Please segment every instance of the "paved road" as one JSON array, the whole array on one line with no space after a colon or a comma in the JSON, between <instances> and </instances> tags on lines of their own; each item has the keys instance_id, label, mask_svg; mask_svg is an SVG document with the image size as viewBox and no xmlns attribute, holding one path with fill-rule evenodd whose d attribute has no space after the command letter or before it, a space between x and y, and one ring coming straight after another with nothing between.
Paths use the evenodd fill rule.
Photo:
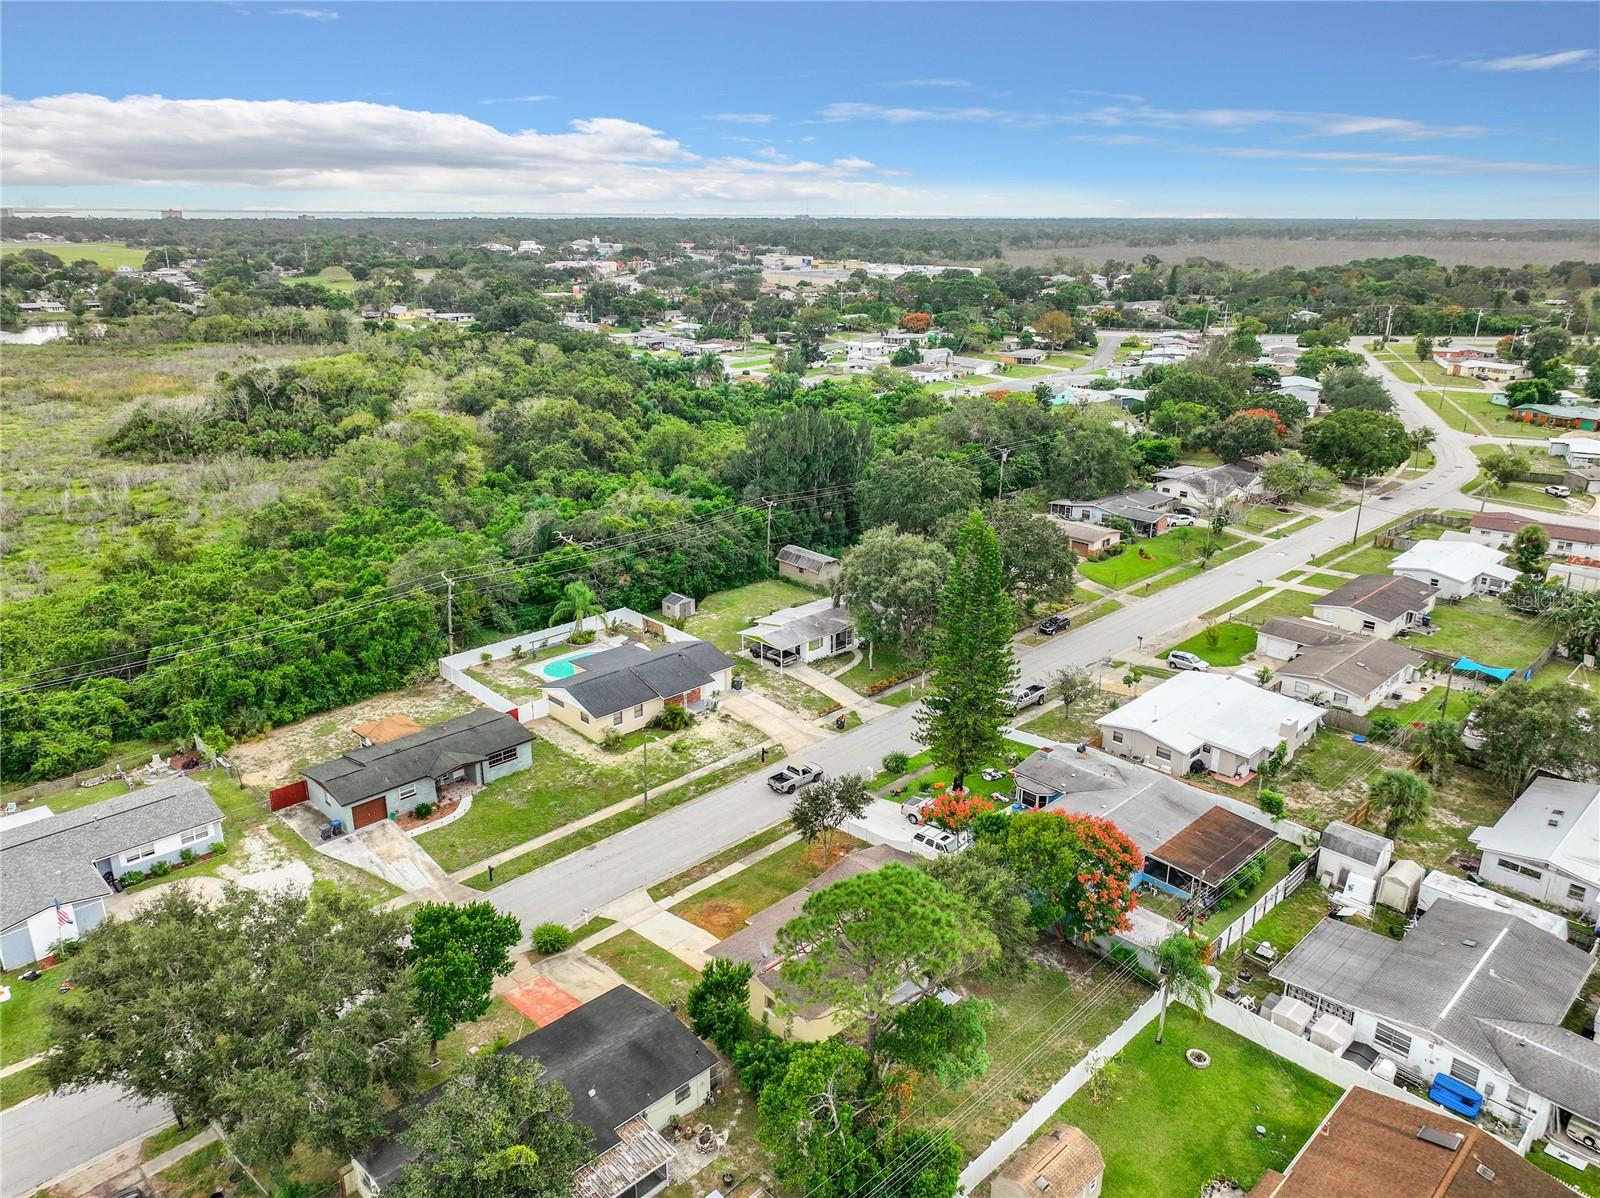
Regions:
<instances>
[{"instance_id":1,"label":"paved road","mask_svg":"<svg viewBox=\"0 0 1600 1198\"><path fill-rule=\"evenodd\" d=\"M0 1198L17 1198L34 1193L51 1181L77 1169L133 1139L143 1137L173 1121L165 1104L139 1105L116 1086L98 1086L78 1093L52 1093L0 1112Z\"/></svg>"},{"instance_id":2,"label":"paved road","mask_svg":"<svg viewBox=\"0 0 1600 1198\"><path fill-rule=\"evenodd\" d=\"M1125 656L1143 636L1148 644L1161 644L1162 635L1255 586L1258 579L1272 579L1353 538L1359 517L1362 529L1372 529L1411 509L1472 503L1459 492L1478 469L1470 448L1473 438L1442 426L1437 416L1408 389L1374 364L1374 372L1384 379L1408 424L1428 424L1438 429L1435 470L1358 509L1346 511L1144 599L1136 600L1091 624L1018 653L1024 680L1042 680L1067 665L1089 666L1102 659ZM689 866L784 818L790 801L765 789L763 772L690 802L495 889L490 895L496 905L522 919L526 927L541 921L575 922L594 909ZM875 774L884 753L911 748L914 703L814 747L803 755L833 773L859 771Z\"/></svg>"}]
</instances>

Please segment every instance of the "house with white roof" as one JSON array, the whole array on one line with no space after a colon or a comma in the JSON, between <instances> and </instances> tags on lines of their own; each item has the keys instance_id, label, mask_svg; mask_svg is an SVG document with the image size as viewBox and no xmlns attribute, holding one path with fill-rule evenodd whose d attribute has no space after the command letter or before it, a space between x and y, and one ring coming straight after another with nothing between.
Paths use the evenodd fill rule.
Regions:
<instances>
[{"instance_id":1,"label":"house with white roof","mask_svg":"<svg viewBox=\"0 0 1600 1198\"><path fill-rule=\"evenodd\" d=\"M1287 747L1286 761L1315 734L1325 714L1320 707L1260 688L1230 675L1185 671L1097 720L1105 751L1164 772L1180 774L1203 770L1229 778L1248 776L1282 741Z\"/></svg>"},{"instance_id":2,"label":"house with white roof","mask_svg":"<svg viewBox=\"0 0 1600 1198\"><path fill-rule=\"evenodd\" d=\"M1448 599L1502 593L1519 576L1517 571L1503 564L1505 554L1484 544L1425 539L1390 562L1390 573L1425 583L1436 588L1441 597Z\"/></svg>"},{"instance_id":3,"label":"house with white roof","mask_svg":"<svg viewBox=\"0 0 1600 1198\"><path fill-rule=\"evenodd\" d=\"M1578 467L1600 465L1600 439L1572 434L1552 438L1546 443L1547 451L1551 456L1564 459L1569 467Z\"/></svg>"},{"instance_id":4,"label":"house with white roof","mask_svg":"<svg viewBox=\"0 0 1600 1198\"><path fill-rule=\"evenodd\" d=\"M756 620L753 626L740 630L740 645L754 656L783 665L814 662L849 651L855 645L855 621L848 608L834 598L824 597L807 603L778 610Z\"/></svg>"},{"instance_id":5,"label":"house with white roof","mask_svg":"<svg viewBox=\"0 0 1600 1198\"><path fill-rule=\"evenodd\" d=\"M1537 777L1493 826L1475 828L1468 839L1482 852L1481 877L1490 882L1566 910L1580 912L1590 921L1600 919L1600 785L1545 776Z\"/></svg>"}]
</instances>

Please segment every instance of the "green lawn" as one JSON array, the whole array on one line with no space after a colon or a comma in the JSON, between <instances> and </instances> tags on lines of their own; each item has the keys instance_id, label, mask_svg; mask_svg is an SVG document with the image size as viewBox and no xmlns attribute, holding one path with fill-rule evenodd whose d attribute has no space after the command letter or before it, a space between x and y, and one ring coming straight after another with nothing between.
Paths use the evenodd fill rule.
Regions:
<instances>
[{"instance_id":1,"label":"green lawn","mask_svg":"<svg viewBox=\"0 0 1600 1198\"><path fill-rule=\"evenodd\" d=\"M1079 563L1079 572L1090 580L1112 588L1122 588L1184 563L1194 561L1208 531L1197 527L1175 529L1154 538L1127 542L1123 554ZM1224 533L1221 538L1225 551L1238 540ZM1223 557L1220 552L1213 559L1214 563Z\"/></svg>"},{"instance_id":2,"label":"green lawn","mask_svg":"<svg viewBox=\"0 0 1600 1198\"><path fill-rule=\"evenodd\" d=\"M1241 664L1247 656L1255 651L1258 631L1250 625L1232 622L1215 625L1171 647L1166 651L1179 650L1196 654L1214 666L1236 666Z\"/></svg>"},{"instance_id":3,"label":"green lawn","mask_svg":"<svg viewBox=\"0 0 1600 1198\"><path fill-rule=\"evenodd\" d=\"M977 1155L1018 1118L1030 1104L1130 1015L1150 993L1142 983L1112 974L1102 961L1078 950L1046 941L1038 949L1049 964L1032 966L1021 978L966 979L959 988L967 995L994 1004L987 1030L987 1050L991 1060L987 1079L945 1088L926 1075L915 1081L912 1104L924 1124L935 1127L950 1119L952 1132L968 1160ZM998 1077L1005 1080L988 1092L978 1090Z\"/></svg>"},{"instance_id":4,"label":"green lawn","mask_svg":"<svg viewBox=\"0 0 1600 1198\"><path fill-rule=\"evenodd\" d=\"M1549 621L1537 621L1516 613L1495 600L1476 596L1463 599L1458 604L1438 603L1431 615L1432 625L1439 630L1430 636L1417 638L1418 645L1439 653L1468 655L1486 664L1516 668L1527 664L1550 643L1554 634Z\"/></svg>"},{"instance_id":5,"label":"green lawn","mask_svg":"<svg viewBox=\"0 0 1600 1198\"><path fill-rule=\"evenodd\" d=\"M1195 1195L1219 1174L1248 1191L1268 1169L1283 1170L1342 1094L1339 1087L1283 1060L1187 1008L1175 1007L1168 1015L1165 1043L1157 1046L1155 1024L1142 1031L1116 1059L1117 1077L1097 1104L1088 1086L1061 1108L1059 1119L1082 1128L1101 1150L1105 1160L1103 1198L1146 1198ZM1195 1047L1210 1055L1211 1067L1199 1071L1187 1063L1184 1053Z\"/></svg>"},{"instance_id":6,"label":"green lawn","mask_svg":"<svg viewBox=\"0 0 1600 1198\"><path fill-rule=\"evenodd\" d=\"M1323 588L1327 591L1332 591L1343 585L1350 580L1333 574L1313 573L1296 580L1299 584Z\"/></svg>"},{"instance_id":7,"label":"green lawn","mask_svg":"<svg viewBox=\"0 0 1600 1198\"><path fill-rule=\"evenodd\" d=\"M1200 926L1199 931L1210 938L1216 936L1242 915L1269 889L1287 875L1291 867L1289 863L1293 850L1288 842L1279 839L1266 848L1266 863L1261 882L1249 891L1219 906Z\"/></svg>"},{"instance_id":8,"label":"green lawn","mask_svg":"<svg viewBox=\"0 0 1600 1198\"><path fill-rule=\"evenodd\" d=\"M44 1076L42 1065L35 1065L0 1078L0 1109L7 1108L25 1100L47 1092L49 1088Z\"/></svg>"},{"instance_id":9,"label":"green lawn","mask_svg":"<svg viewBox=\"0 0 1600 1198\"><path fill-rule=\"evenodd\" d=\"M48 970L36 982L20 981L21 969L0 975L0 982L10 989L11 997L0 1005L0 1065L8 1066L46 1051L53 1043L49 1034L49 1013L53 1008L77 1001L75 993L60 994L57 987L73 973L69 964L62 963Z\"/></svg>"},{"instance_id":10,"label":"green lawn","mask_svg":"<svg viewBox=\"0 0 1600 1198\"><path fill-rule=\"evenodd\" d=\"M1387 574L1392 561L1401 554L1397 551L1369 544L1333 561L1316 563L1330 566L1336 569L1357 574Z\"/></svg>"},{"instance_id":11,"label":"green lawn","mask_svg":"<svg viewBox=\"0 0 1600 1198\"><path fill-rule=\"evenodd\" d=\"M1224 533L1222 540L1226 547L1212 557L1209 563L1203 566L1197 561L1170 571L1158 578L1140 585L1134 593L1142 597L1147 596L1180 584L1204 573L1206 569L1213 569L1229 561L1247 554L1260 547L1257 542L1234 538Z\"/></svg>"},{"instance_id":12,"label":"green lawn","mask_svg":"<svg viewBox=\"0 0 1600 1198\"><path fill-rule=\"evenodd\" d=\"M196 1137L206 1128L200 1121L193 1121L186 1127L175 1123L145 1138L140 1147L140 1160L147 1162L178 1146Z\"/></svg>"},{"instance_id":13,"label":"green lawn","mask_svg":"<svg viewBox=\"0 0 1600 1198\"><path fill-rule=\"evenodd\" d=\"M486 871L467 877L462 884L477 890L485 891L626 830L666 810L692 800L764 768L758 755L752 755L659 794L653 788L649 808L634 806L512 858L495 867L495 878L492 885Z\"/></svg>"},{"instance_id":14,"label":"green lawn","mask_svg":"<svg viewBox=\"0 0 1600 1198\"><path fill-rule=\"evenodd\" d=\"M670 1009L680 1008L698 978L697 972L669 953L632 930L627 930L601 943L589 951L590 955L606 963L628 983Z\"/></svg>"},{"instance_id":15,"label":"green lawn","mask_svg":"<svg viewBox=\"0 0 1600 1198\"><path fill-rule=\"evenodd\" d=\"M1535 1166L1561 1182L1592 1198L1600 1198L1600 1167L1591 1167L1581 1171L1573 1168L1556 1159L1545 1152L1547 1141L1541 1140L1533 1144L1526 1158Z\"/></svg>"},{"instance_id":16,"label":"green lawn","mask_svg":"<svg viewBox=\"0 0 1600 1198\"><path fill-rule=\"evenodd\" d=\"M1284 955L1328 915L1328 894L1311 878L1254 925L1238 945L1227 950L1224 961L1219 967L1225 978L1235 969L1246 966L1241 955L1247 945L1266 941ZM1260 979L1266 993L1278 987L1263 975ZM1252 971L1264 975L1260 969Z\"/></svg>"},{"instance_id":17,"label":"green lawn","mask_svg":"<svg viewBox=\"0 0 1600 1198\"><path fill-rule=\"evenodd\" d=\"M1373 746L1352 741L1350 734L1323 728L1315 733L1310 743L1298 749L1283 774L1278 789L1293 799L1295 781L1305 780L1328 790L1334 789L1359 772L1382 761L1382 756Z\"/></svg>"},{"instance_id":18,"label":"green lawn","mask_svg":"<svg viewBox=\"0 0 1600 1198\"><path fill-rule=\"evenodd\" d=\"M1074 354L1060 353L1048 354L1044 361L1044 365L1057 368L1073 369L1086 365L1089 360L1087 356Z\"/></svg>"},{"instance_id":19,"label":"green lawn","mask_svg":"<svg viewBox=\"0 0 1600 1198\"><path fill-rule=\"evenodd\" d=\"M1475 828L1495 824L1509 807L1510 801L1503 785L1482 772L1466 766L1452 765L1446 769L1434 790L1433 810L1428 819L1422 823L1401 828L1395 837L1394 859L1415 859L1426 868L1444 868L1456 854L1458 870L1460 858L1479 855L1477 849L1469 843L1468 837Z\"/></svg>"},{"instance_id":20,"label":"green lawn","mask_svg":"<svg viewBox=\"0 0 1600 1198\"><path fill-rule=\"evenodd\" d=\"M871 687L888 679L899 677L919 668L920 663L889 647L874 647L871 654L871 666L868 665L868 655L864 650L860 661L837 676L839 681L862 695L869 694Z\"/></svg>"},{"instance_id":21,"label":"green lawn","mask_svg":"<svg viewBox=\"0 0 1600 1198\"><path fill-rule=\"evenodd\" d=\"M1039 377L1054 374L1053 370L1041 366L1027 365L1003 366L996 376L989 377L1018 378L1024 379Z\"/></svg>"},{"instance_id":22,"label":"green lawn","mask_svg":"<svg viewBox=\"0 0 1600 1198\"><path fill-rule=\"evenodd\" d=\"M696 614L685 621L685 630L729 653L739 649L738 631L751 625L759 617L780 609L805 603L820 598L820 593L783 579L775 578L712 594L699 602Z\"/></svg>"},{"instance_id":23,"label":"green lawn","mask_svg":"<svg viewBox=\"0 0 1600 1198\"><path fill-rule=\"evenodd\" d=\"M1310 617L1313 602L1320 596L1292 590L1284 590L1267 598L1238 614L1238 619L1258 626L1274 616L1297 617Z\"/></svg>"},{"instance_id":24,"label":"green lawn","mask_svg":"<svg viewBox=\"0 0 1600 1198\"><path fill-rule=\"evenodd\" d=\"M1070 715L1064 715L1060 706L1058 705L1020 725L1020 730L1066 743L1079 743L1092 738L1099 731L1094 721L1114 708L1119 697L1103 691L1096 691L1089 697L1073 705Z\"/></svg>"},{"instance_id":25,"label":"green lawn","mask_svg":"<svg viewBox=\"0 0 1600 1198\"><path fill-rule=\"evenodd\" d=\"M1268 593L1271 588L1261 587L1253 589L1226 601L1215 608L1203 613L1206 618L1213 618L1224 615L1245 603L1251 602Z\"/></svg>"},{"instance_id":26,"label":"green lawn","mask_svg":"<svg viewBox=\"0 0 1600 1198\"><path fill-rule=\"evenodd\" d=\"M1489 487L1481 474L1474 482L1463 488L1464 493L1477 495L1486 493L1489 501L1573 516L1577 515L1565 500L1545 494L1541 485L1518 482L1513 482L1502 488Z\"/></svg>"},{"instance_id":27,"label":"green lawn","mask_svg":"<svg viewBox=\"0 0 1600 1198\"><path fill-rule=\"evenodd\" d=\"M1284 513L1269 505L1259 504L1250 507L1237 519L1233 523L1238 527L1259 533L1264 533L1281 525L1293 522L1298 518L1295 512Z\"/></svg>"},{"instance_id":28,"label":"green lawn","mask_svg":"<svg viewBox=\"0 0 1600 1198\"><path fill-rule=\"evenodd\" d=\"M829 857L825 862L820 844L799 841L776 852L691 897L673 908L673 912L723 939L744 927L749 917L800 889L850 850L861 847L863 842L842 834L835 837Z\"/></svg>"},{"instance_id":29,"label":"green lawn","mask_svg":"<svg viewBox=\"0 0 1600 1198\"><path fill-rule=\"evenodd\" d=\"M1455 720L1464 720L1477 700L1477 695L1454 685L1448 687L1442 674L1428 693L1410 702L1390 709L1384 708L1384 712L1406 724L1428 722L1440 716L1448 695L1447 711L1442 712Z\"/></svg>"},{"instance_id":30,"label":"green lawn","mask_svg":"<svg viewBox=\"0 0 1600 1198\"><path fill-rule=\"evenodd\" d=\"M636 753L616 765L603 765L566 753L545 738L536 738L532 745L533 767L492 782L477 794L467 815L446 827L419 835L418 842L448 872L453 872L641 792L643 775ZM762 738L755 730L740 723L731 741L722 735L710 739L692 727L663 745L655 745L650 756L650 784L659 788L693 769L704 766L738 748L759 743ZM700 719L721 720L719 715Z\"/></svg>"},{"instance_id":31,"label":"green lawn","mask_svg":"<svg viewBox=\"0 0 1600 1198\"><path fill-rule=\"evenodd\" d=\"M347 269L341 266L327 266L313 276L308 276L307 281L313 281L343 293L352 293L359 284Z\"/></svg>"},{"instance_id":32,"label":"green lawn","mask_svg":"<svg viewBox=\"0 0 1600 1198\"><path fill-rule=\"evenodd\" d=\"M55 256L67 264L88 258L103 267L114 269L119 266L142 267L148 253L148 248L127 246L124 242L101 242L65 243L13 243L0 247L0 256L9 256L30 249L42 250Z\"/></svg>"}]
</instances>

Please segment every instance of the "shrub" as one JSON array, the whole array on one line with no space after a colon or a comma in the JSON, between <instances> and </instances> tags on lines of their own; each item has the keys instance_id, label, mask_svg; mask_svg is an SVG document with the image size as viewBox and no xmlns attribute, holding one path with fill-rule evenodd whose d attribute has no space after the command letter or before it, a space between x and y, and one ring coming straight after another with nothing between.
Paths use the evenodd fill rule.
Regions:
<instances>
[{"instance_id":1,"label":"shrub","mask_svg":"<svg viewBox=\"0 0 1600 1198\"><path fill-rule=\"evenodd\" d=\"M655 718L652 722L652 727L667 731L678 731L689 727L693 722L693 715L683 706L667 706Z\"/></svg>"},{"instance_id":2,"label":"shrub","mask_svg":"<svg viewBox=\"0 0 1600 1198\"><path fill-rule=\"evenodd\" d=\"M145 880L145 873L140 870L130 870L123 874L120 879L124 887L128 887L133 886Z\"/></svg>"},{"instance_id":3,"label":"shrub","mask_svg":"<svg viewBox=\"0 0 1600 1198\"><path fill-rule=\"evenodd\" d=\"M571 945L573 938L572 932L563 925L552 922L545 922L534 927L530 936L532 947L539 953L548 955L564 951Z\"/></svg>"},{"instance_id":4,"label":"shrub","mask_svg":"<svg viewBox=\"0 0 1600 1198\"><path fill-rule=\"evenodd\" d=\"M56 954L63 959L75 956L82 949L82 941L76 937L60 941L56 947Z\"/></svg>"},{"instance_id":5,"label":"shrub","mask_svg":"<svg viewBox=\"0 0 1600 1198\"><path fill-rule=\"evenodd\" d=\"M751 1036L753 1025L748 1011L749 991L752 969L749 964L713 958L704 966L700 977L687 996L686 1013L696 1034L713 1042L725 1055L732 1056L739 1045Z\"/></svg>"},{"instance_id":6,"label":"shrub","mask_svg":"<svg viewBox=\"0 0 1600 1198\"><path fill-rule=\"evenodd\" d=\"M192 865L197 858L195 851L191 848L186 847L181 849L180 854L180 860L184 866Z\"/></svg>"},{"instance_id":7,"label":"shrub","mask_svg":"<svg viewBox=\"0 0 1600 1198\"><path fill-rule=\"evenodd\" d=\"M603 735L601 745L604 750L610 752L620 752L623 748L623 736L616 728L607 728Z\"/></svg>"},{"instance_id":8,"label":"shrub","mask_svg":"<svg viewBox=\"0 0 1600 1198\"><path fill-rule=\"evenodd\" d=\"M170 863L165 861L157 861L151 865L148 872L150 877L157 878L167 877L172 871L172 867Z\"/></svg>"},{"instance_id":9,"label":"shrub","mask_svg":"<svg viewBox=\"0 0 1600 1198\"><path fill-rule=\"evenodd\" d=\"M416 804L413 810L414 816L419 819L426 819L434 812L434 806L432 803L424 801Z\"/></svg>"},{"instance_id":10,"label":"shrub","mask_svg":"<svg viewBox=\"0 0 1600 1198\"><path fill-rule=\"evenodd\" d=\"M224 855L227 847L225 843L219 841L211 846L209 850L209 855L213 857Z\"/></svg>"},{"instance_id":11,"label":"shrub","mask_svg":"<svg viewBox=\"0 0 1600 1198\"><path fill-rule=\"evenodd\" d=\"M757 1099L768 1082L782 1078L798 1045L774 1035L763 1025L754 1037L736 1045L732 1056L742 1086L753 1097Z\"/></svg>"},{"instance_id":12,"label":"shrub","mask_svg":"<svg viewBox=\"0 0 1600 1198\"><path fill-rule=\"evenodd\" d=\"M1371 717L1370 722L1369 735L1371 739L1386 743L1392 742L1397 738L1404 726L1401 720L1391 715L1382 714Z\"/></svg>"},{"instance_id":13,"label":"shrub","mask_svg":"<svg viewBox=\"0 0 1600 1198\"><path fill-rule=\"evenodd\" d=\"M1122 945L1114 945L1108 953L1111 959L1131 974L1153 987L1159 987L1161 981L1142 965L1138 953Z\"/></svg>"},{"instance_id":14,"label":"shrub","mask_svg":"<svg viewBox=\"0 0 1600 1198\"><path fill-rule=\"evenodd\" d=\"M886 754L882 759L881 766L885 773L898 777L904 775L909 769L910 759L907 753L896 751Z\"/></svg>"},{"instance_id":15,"label":"shrub","mask_svg":"<svg viewBox=\"0 0 1600 1198\"><path fill-rule=\"evenodd\" d=\"M1282 819L1286 811L1286 801L1283 795L1275 790L1268 788L1263 789L1259 797L1259 804L1262 810L1272 816L1274 820Z\"/></svg>"}]
</instances>

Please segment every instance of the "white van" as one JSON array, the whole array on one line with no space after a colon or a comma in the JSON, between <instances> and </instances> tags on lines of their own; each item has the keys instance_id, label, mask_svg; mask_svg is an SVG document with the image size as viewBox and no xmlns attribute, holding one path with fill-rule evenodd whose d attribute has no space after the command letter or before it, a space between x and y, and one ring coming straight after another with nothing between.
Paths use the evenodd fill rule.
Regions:
<instances>
[{"instance_id":1,"label":"white van","mask_svg":"<svg viewBox=\"0 0 1600 1198\"><path fill-rule=\"evenodd\" d=\"M1565 1132L1566 1136L1573 1141L1593 1151L1600 1147L1600 1126L1574 1115L1568 1117Z\"/></svg>"}]
</instances>

